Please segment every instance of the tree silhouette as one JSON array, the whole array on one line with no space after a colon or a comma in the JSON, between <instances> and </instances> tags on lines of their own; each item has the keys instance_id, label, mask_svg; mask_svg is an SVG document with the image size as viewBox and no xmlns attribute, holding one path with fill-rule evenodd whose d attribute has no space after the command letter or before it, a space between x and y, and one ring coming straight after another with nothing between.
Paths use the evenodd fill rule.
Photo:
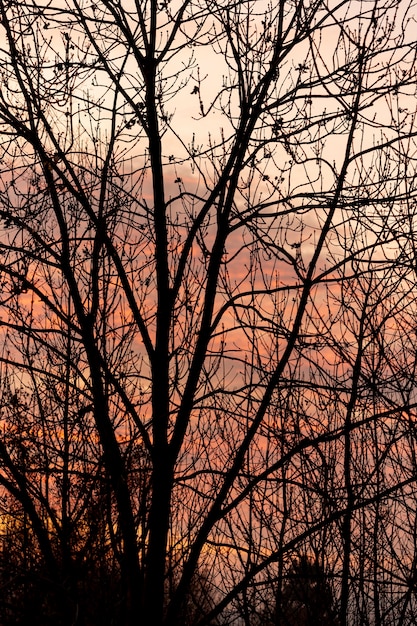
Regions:
<instances>
[{"instance_id":1,"label":"tree silhouette","mask_svg":"<svg viewBox=\"0 0 417 626\"><path fill-rule=\"evenodd\" d=\"M177 626L185 615L198 624L254 622L277 580L284 591L287 563L308 545L331 568L339 587L339 624L417 622L413 590L416 556L416 289L417 180L415 7L411 1L255 0L124 0L0 1L0 487L1 541L8 555L12 527L20 531L16 563L3 562L0 602L27 597L27 578L14 575L30 565L32 589L40 591L40 619L71 624L94 621L100 592L101 616L122 626Z\"/></svg>"},{"instance_id":2,"label":"tree silhouette","mask_svg":"<svg viewBox=\"0 0 417 626\"><path fill-rule=\"evenodd\" d=\"M313 561L304 555L292 565L286 578L281 592L277 600L276 617L275 622L277 626L337 626L338 622L336 606L332 590L323 567L317 561Z\"/></svg>"}]
</instances>

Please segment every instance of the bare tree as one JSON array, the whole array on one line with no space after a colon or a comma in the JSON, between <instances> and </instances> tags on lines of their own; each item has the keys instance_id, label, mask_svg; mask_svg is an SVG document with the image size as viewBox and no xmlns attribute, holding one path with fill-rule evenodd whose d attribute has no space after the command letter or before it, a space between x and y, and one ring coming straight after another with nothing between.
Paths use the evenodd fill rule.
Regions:
<instances>
[{"instance_id":1,"label":"bare tree","mask_svg":"<svg viewBox=\"0 0 417 626\"><path fill-rule=\"evenodd\" d=\"M107 559L120 572L120 624L179 624L200 579L209 602L198 602L192 619L201 625L238 617L250 624L273 584L284 592L283 577L295 553L313 547L339 584L341 624L353 623L361 611L377 623L389 624L401 596L403 622L411 609L410 586L399 590L415 567L414 556L397 577L398 541L415 548L415 522L408 506L415 493L414 418L416 404L414 335L415 229L415 89L417 68L412 2L294 1L183 2L66 0L57 4L32 0L26 3L1 1L0 108L1 329L3 377L3 428L0 481L7 501L18 503L49 574L73 603L69 623L81 622L79 564ZM367 599L357 595L366 578ZM376 532L391 527L393 540ZM389 512L392 505L403 522ZM370 560L360 566L357 555Z\"/></svg>"}]
</instances>

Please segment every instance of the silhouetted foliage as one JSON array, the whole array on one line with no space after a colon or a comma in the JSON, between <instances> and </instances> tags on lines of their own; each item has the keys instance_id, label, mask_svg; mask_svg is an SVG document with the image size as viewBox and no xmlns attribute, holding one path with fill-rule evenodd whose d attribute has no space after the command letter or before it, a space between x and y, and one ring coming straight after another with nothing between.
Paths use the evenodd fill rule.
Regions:
<instances>
[{"instance_id":1,"label":"silhouetted foliage","mask_svg":"<svg viewBox=\"0 0 417 626\"><path fill-rule=\"evenodd\" d=\"M0 544L0 623L4 626L70 626L74 624L85 626L116 626L124 622L124 597L125 593L118 564L113 562L110 554L103 554L96 545L71 564L71 569L62 566L60 577L52 578L37 547L37 543L24 517L16 517L7 521L7 528Z\"/></svg>"},{"instance_id":2,"label":"silhouetted foliage","mask_svg":"<svg viewBox=\"0 0 417 626\"><path fill-rule=\"evenodd\" d=\"M312 561L307 556L303 556L298 560L294 562L285 579L282 590L277 599L277 604L275 622L275 626L337 626L338 622L336 605L333 593L324 569L317 561Z\"/></svg>"}]
</instances>

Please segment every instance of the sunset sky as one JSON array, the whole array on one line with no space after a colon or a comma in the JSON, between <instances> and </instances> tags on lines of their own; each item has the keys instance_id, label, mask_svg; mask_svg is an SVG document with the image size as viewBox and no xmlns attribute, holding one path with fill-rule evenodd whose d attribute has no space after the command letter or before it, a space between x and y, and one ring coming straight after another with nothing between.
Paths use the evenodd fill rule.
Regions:
<instances>
[{"instance_id":1,"label":"sunset sky","mask_svg":"<svg viewBox=\"0 0 417 626\"><path fill-rule=\"evenodd\" d=\"M306 559L325 576L340 626L412 625L417 619L414 585L417 557L415 500L416 338L416 57L414 4L406 1L178 2L61 0L8 3L0 1L0 406L3 436L0 440L2 551L11 550L10 537L17 537L9 568L0 561L0 608L10 604L9 590L22 600L19 619L33 600L45 625L74 624L78 609L86 625L107 624L158 626L219 625L276 626L294 572ZM42 592L39 580L58 581Z\"/></svg>"}]
</instances>

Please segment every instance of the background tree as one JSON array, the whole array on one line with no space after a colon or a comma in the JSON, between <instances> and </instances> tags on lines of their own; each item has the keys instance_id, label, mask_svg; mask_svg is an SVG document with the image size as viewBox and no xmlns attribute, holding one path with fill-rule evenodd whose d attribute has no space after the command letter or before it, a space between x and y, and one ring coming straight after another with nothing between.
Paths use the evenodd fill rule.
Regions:
<instances>
[{"instance_id":1,"label":"background tree","mask_svg":"<svg viewBox=\"0 0 417 626\"><path fill-rule=\"evenodd\" d=\"M335 582L340 624L413 622L415 564L415 362L415 114L416 56L412 2L296 1L181 2L68 0L57 6L45 1L0 2L2 45L0 52L0 153L2 433L0 460L6 546L11 511L19 511L24 540L22 559L34 554L43 580L54 581L62 623L94 623L96 609L90 602L101 580L116 582L109 588L119 624L177 624L193 605L189 618L200 625L237 619L251 625L274 585L285 591L285 575L295 554L315 552ZM198 599L202 582L207 604Z\"/></svg>"},{"instance_id":2,"label":"background tree","mask_svg":"<svg viewBox=\"0 0 417 626\"><path fill-rule=\"evenodd\" d=\"M299 560L293 563L283 587L276 610L275 623L281 625L322 625L337 626L337 611L332 591L325 572L318 562L309 560L307 556L302 556Z\"/></svg>"}]
</instances>

